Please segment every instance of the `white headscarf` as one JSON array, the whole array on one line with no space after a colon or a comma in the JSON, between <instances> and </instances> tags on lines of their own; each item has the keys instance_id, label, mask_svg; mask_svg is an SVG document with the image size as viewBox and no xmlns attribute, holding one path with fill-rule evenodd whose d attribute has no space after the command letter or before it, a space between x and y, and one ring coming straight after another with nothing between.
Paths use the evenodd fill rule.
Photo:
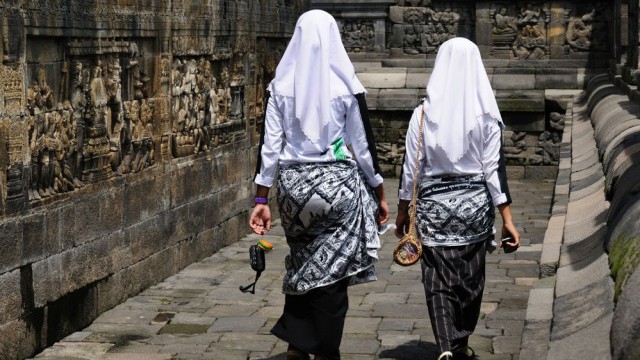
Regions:
<instances>
[{"instance_id":1,"label":"white headscarf","mask_svg":"<svg viewBox=\"0 0 640 360\"><path fill-rule=\"evenodd\" d=\"M486 114L496 119L502 124L502 119L489 80L482 62L478 48L474 43L464 38L453 38L442 44L437 54L435 64L427 86L427 92L428 96L425 102L425 113L429 121L437 125L436 136L436 145L442 148L453 163L457 161L469 150L469 135L478 123L477 118Z\"/></svg>"},{"instance_id":2,"label":"white headscarf","mask_svg":"<svg viewBox=\"0 0 640 360\"><path fill-rule=\"evenodd\" d=\"M365 89L357 78L352 64L342 43L337 23L331 15L321 10L312 10L301 15L297 22L293 36L281 60L276 69L276 74L269 87L272 94L293 97L295 101L295 116L299 120L302 131L311 142L317 143L322 133L322 129L328 124L331 114L330 101L338 97L351 94L365 93Z\"/></svg>"}]
</instances>

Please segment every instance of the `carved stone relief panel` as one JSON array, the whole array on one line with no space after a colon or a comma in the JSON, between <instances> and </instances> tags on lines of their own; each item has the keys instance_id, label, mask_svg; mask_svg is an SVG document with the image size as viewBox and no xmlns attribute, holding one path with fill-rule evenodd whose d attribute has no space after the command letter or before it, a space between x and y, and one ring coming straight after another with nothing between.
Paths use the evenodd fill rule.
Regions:
<instances>
[{"instance_id":1,"label":"carved stone relief panel","mask_svg":"<svg viewBox=\"0 0 640 360\"><path fill-rule=\"evenodd\" d=\"M342 41L346 50L350 52L360 52L373 51L376 44L374 24L373 21L361 20L343 20L340 24Z\"/></svg>"},{"instance_id":2,"label":"carved stone relief panel","mask_svg":"<svg viewBox=\"0 0 640 360\"><path fill-rule=\"evenodd\" d=\"M56 40L61 53L43 53L39 51L44 40L34 37L28 39L26 79L29 83L23 110L27 125L28 163L29 199L33 201L44 199L56 194L72 191L89 183L102 181L121 174L138 171L154 163L153 123L155 118L155 95L158 91L153 84L155 64L149 54L154 52L153 40L142 38L76 38ZM131 115L135 107L137 115ZM132 102L139 106L130 106Z\"/></svg>"},{"instance_id":3,"label":"carved stone relief panel","mask_svg":"<svg viewBox=\"0 0 640 360\"><path fill-rule=\"evenodd\" d=\"M564 15L565 37L564 52L570 57L581 57L588 56L587 52L604 52L609 50L608 32L609 28L608 22L609 4L601 3L566 3Z\"/></svg>"},{"instance_id":4,"label":"carved stone relief panel","mask_svg":"<svg viewBox=\"0 0 640 360\"><path fill-rule=\"evenodd\" d=\"M508 58L520 60L538 60L548 58L549 52L549 45L547 36L550 13L547 2L519 2L514 5L513 3L496 3L490 11L492 22L492 55L499 58Z\"/></svg>"},{"instance_id":5,"label":"carved stone relief panel","mask_svg":"<svg viewBox=\"0 0 640 360\"><path fill-rule=\"evenodd\" d=\"M172 136L172 153L174 157L180 157L207 150L220 144L235 141L237 132L244 133L243 123L245 107L245 66L242 58L231 61L214 61L207 57L174 57L171 73L172 85L171 93L172 97L172 117L173 121Z\"/></svg>"},{"instance_id":6,"label":"carved stone relief panel","mask_svg":"<svg viewBox=\"0 0 640 360\"><path fill-rule=\"evenodd\" d=\"M416 1L408 1L405 6L391 6L390 11L390 19L392 24L390 45L392 53L402 53L410 55L425 54L435 54L442 43L451 38L458 36L472 38L474 26L473 22L475 11L474 3L446 2Z\"/></svg>"}]
</instances>

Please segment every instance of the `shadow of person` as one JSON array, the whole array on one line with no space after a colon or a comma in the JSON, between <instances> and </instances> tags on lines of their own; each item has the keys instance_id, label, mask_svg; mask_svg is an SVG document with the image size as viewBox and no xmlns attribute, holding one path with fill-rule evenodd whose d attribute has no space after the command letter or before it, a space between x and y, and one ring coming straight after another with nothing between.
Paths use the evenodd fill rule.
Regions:
<instances>
[{"instance_id":1,"label":"shadow of person","mask_svg":"<svg viewBox=\"0 0 640 360\"><path fill-rule=\"evenodd\" d=\"M429 342L423 342L415 340L398 346L396 347L383 350L377 355L379 359L409 360L419 359L423 359L427 360L432 359L436 360L439 354L436 344Z\"/></svg>"},{"instance_id":2,"label":"shadow of person","mask_svg":"<svg viewBox=\"0 0 640 360\"><path fill-rule=\"evenodd\" d=\"M261 360L286 360L286 352L282 352L284 353L277 354L266 358L261 358Z\"/></svg>"}]
</instances>

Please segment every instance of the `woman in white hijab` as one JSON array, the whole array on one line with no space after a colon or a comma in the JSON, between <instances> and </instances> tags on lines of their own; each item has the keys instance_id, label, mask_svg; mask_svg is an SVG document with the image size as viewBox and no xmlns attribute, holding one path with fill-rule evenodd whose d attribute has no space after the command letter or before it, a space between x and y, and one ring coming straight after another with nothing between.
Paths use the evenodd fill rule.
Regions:
<instances>
[{"instance_id":1,"label":"woman in white hijab","mask_svg":"<svg viewBox=\"0 0 640 360\"><path fill-rule=\"evenodd\" d=\"M505 245L505 251L513 251L519 247L519 234L513 223L510 207L511 200L506 179L506 170L501 147L503 122L477 46L465 38L454 38L442 44L438 52L433 70L427 86L427 97L413 112L406 138L406 151L400 185L396 236L400 237L408 231L408 207L413 194L413 183L418 180L416 230L423 243L422 269L427 304L441 359L471 359L476 355L468 345L469 335L473 332L478 319L484 286L485 253L494 237L495 206L503 217L502 237L511 236L512 240ZM420 145L419 172L415 173L416 153ZM418 143L420 131L423 135L423 143ZM419 127L421 116L424 120L423 128Z\"/></svg>"},{"instance_id":2,"label":"woman in white hijab","mask_svg":"<svg viewBox=\"0 0 640 360\"><path fill-rule=\"evenodd\" d=\"M292 38L276 70L276 74L268 88L268 99L255 179L257 186L254 209L250 218L250 226L255 233L263 234L270 229L271 217L267 197L278 170L277 191L281 222L291 251L285 260L286 272L283 283L285 298L284 313L271 331L289 344L287 359L308 359L311 353L318 359L340 359L339 349L348 303L347 286L375 280L374 264L377 260L377 250L380 246L376 225L388 221L388 208L385 198L364 96L365 90L357 78L353 67L342 44L337 23L329 13L313 9L299 18Z\"/></svg>"}]
</instances>

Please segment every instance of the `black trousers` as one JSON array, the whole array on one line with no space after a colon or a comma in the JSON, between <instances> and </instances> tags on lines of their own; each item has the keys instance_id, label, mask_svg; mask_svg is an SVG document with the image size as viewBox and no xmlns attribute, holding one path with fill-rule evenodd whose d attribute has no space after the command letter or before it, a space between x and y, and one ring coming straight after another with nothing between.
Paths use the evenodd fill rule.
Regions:
<instances>
[{"instance_id":1,"label":"black trousers","mask_svg":"<svg viewBox=\"0 0 640 360\"><path fill-rule=\"evenodd\" d=\"M323 356L333 360L340 360L340 354L339 349L343 333L345 318L348 308L348 298L347 289L350 278L345 278L333 284L313 289L303 295L285 295L285 302L283 314L271 331L274 335L298 349L306 353Z\"/></svg>"},{"instance_id":2,"label":"black trousers","mask_svg":"<svg viewBox=\"0 0 640 360\"><path fill-rule=\"evenodd\" d=\"M422 269L426 300L431 323L440 352L464 350L468 343L468 337L474 330L479 317L485 278L485 255L486 241L481 241L468 245L456 246L423 247Z\"/></svg>"}]
</instances>

